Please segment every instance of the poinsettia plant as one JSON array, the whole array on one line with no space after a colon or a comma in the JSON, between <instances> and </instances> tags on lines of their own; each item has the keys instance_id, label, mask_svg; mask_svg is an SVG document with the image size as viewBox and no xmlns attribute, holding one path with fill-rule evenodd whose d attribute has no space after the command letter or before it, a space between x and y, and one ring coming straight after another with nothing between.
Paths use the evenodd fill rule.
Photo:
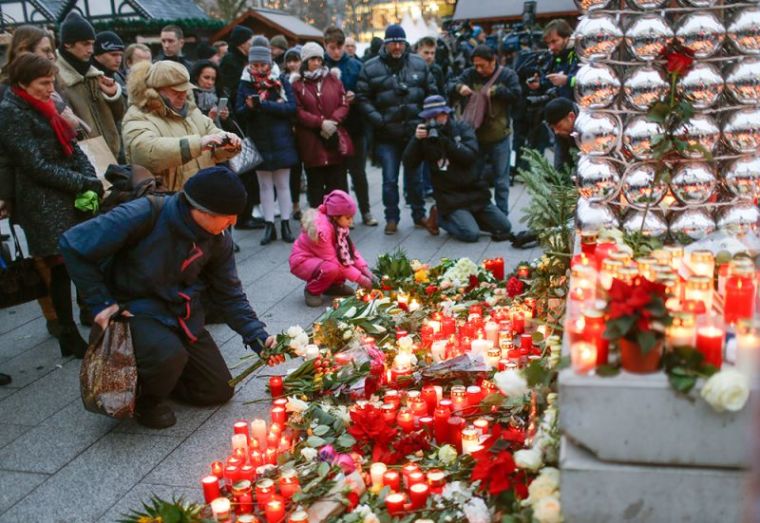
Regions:
<instances>
[{"instance_id":1,"label":"poinsettia plant","mask_svg":"<svg viewBox=\"0 0 760 523\"><path fill-rule=\"evenodd\" d=\"M613 341L625 339L638 345L644 355L656 347L665 337L665 328L673 321L665 306L666 294L666 289L664 285L650 281L638 275L631 284L614 278L609 293L609 300L607 308L608 319L604 335L606 339Z\"/></svg>"}]
</instances>

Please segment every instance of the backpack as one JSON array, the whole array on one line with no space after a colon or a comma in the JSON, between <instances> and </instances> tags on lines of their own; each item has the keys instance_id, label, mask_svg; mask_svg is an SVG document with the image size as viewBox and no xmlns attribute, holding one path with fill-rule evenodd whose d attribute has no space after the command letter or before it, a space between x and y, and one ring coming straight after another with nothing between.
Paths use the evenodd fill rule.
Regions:
<instances>
[{"instance_id":1,"label":"backpack","mask_svg":"<svg viewBox=\"0 0 760 523\"><path fill-rule=\"evenodd\" d=\"M167 196L172 194L163 188L160 180L155 177L146 170L135 170L130 166L112 165L107 168L105 175L106 180L112 184L107 195L100 204L100 213L106 213L119 205L148 195Z\"/></svg>"}]
</instances>

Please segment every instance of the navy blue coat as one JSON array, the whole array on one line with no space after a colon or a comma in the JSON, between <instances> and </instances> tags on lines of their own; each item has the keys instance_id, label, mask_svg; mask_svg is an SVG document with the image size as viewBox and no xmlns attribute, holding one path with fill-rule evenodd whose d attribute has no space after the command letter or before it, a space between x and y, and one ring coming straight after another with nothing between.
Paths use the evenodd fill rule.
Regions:
<instances>
[{"instance_id":1,"label":"navy blue coat","mask_svg":"<svg viewBox=\"0 0 760 523\"><path fill-rule=\"evenodd\" d=\"M123 204L108 212L69 229L60 239L59 247L71 277L93 313L97 314L116 302L137 316L147 316L181 332L191 341L204 330L205 317L200 298L201 292L205 290L230 327L240 334L246 344L258 348L257 340L265 341L267 334L264 326L251 307L237 275L231 236L227 233L212 235L198 226L192 218L189 205L180 193L167 198L150 232L145 235L155 217L149 199L142 198Z\"/></svg>"},{"instance_id":2,"label":"navy blue coat","mask_svg":"<svg viewBox=\"0 0 760 523\"><path fill-rule=\"evenodd\" d=\"M245 103L247 97L253 95L258 92L249 80L241 80L237 90L235 113L239 122L247 136L252 139L263 158L263 162L258 166L256 170L269 171L293 167L299 162L293 129L296 112L296 97L290 84L283 76L280 80L287 100L283 102L270 101L277 99L278 95L274 90L270 94L271 100L262 101L258 107L251 109Z\"/></svg>"}]
</instances>

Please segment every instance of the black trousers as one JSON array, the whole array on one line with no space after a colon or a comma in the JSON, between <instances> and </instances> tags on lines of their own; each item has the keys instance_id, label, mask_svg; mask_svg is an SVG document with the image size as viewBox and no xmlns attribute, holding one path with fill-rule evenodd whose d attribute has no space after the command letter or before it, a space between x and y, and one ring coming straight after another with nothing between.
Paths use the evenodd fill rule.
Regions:
<instances>
[{"instance_id":1,"label":"black trousers","mask_svg":"<svg viewBox=\"0 0 760 523\"><path fill-rule=\"evenodd\" d=\"M204 406L224 403L233 397L234 389L228 385L231 374L215 342L209 333L204 329L195 343L190 343L182 333L166 326L151 318L137 316L129 319L138 371L138 405L150 406L170 397L193 405Z\"/></svg>"},{"instance_id":2,"label":"black trousers","mask_svg":"<svg viewBox=\"0 0 760 523\"><path fill-rule=\"evenodd\" d=\"M346 158L346 163L349 175L350 175L360 212L363 215L370 212L370 207L368 189L368 183L366 171L366 161L367 157L366 140L362 131L352 136L355 152L354 156Z\"/></svg>"},{"instance_id":3,"label":"black trousers","mask_svg":"<svg viewBox=\"0 0 760 523\"><path fill-rule=\"evenodd\" d=\"M348 192L348 187L345 163L336 165L332 165L321 167L306 167L307 183L307 198L310 207L316 208L323 203L324 196L333 190L338 189Z\"/></svg>"},{"instance_id":4,"label":"black trousers","mask_svg":"<svg viewBox=\"0 0 760 523\"><path fill-rule=\"evenodd\" d=\"M300 201L301 187L301 177L303 170L303 165L299 162L295 167L291 167L290 174L289 184L291 195L291 202L294 204L298 204Z\"/></svg>"},{"instance_id":5,"label":"black trousers","mask_svg":"<svg viewBox=\"0 0 760 523\"><path fill-rule=\"evenodd\" d=\"M245 187L247 195L246 205L243 211L238 217L238 221L244 221L251 218L253 209L256 205L260 204L260 197L258 179L255 170L251 170L240 175L240 178Z\"/></svg>"}]
</instances>

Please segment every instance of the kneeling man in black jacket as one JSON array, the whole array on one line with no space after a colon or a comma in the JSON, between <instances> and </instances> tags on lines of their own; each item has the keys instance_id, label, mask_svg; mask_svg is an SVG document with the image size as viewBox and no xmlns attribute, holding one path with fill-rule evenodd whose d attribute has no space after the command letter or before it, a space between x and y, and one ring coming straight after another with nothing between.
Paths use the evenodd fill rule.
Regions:
<instances>
[{"instance_id":1,"label":"kneeling man in black jacket","mask_svg":"<svg viewBox=\"0 0 760 523\"><path fill-rule=\"evenodd\" d=\"M423 110L419 115L425 122L417 127L415 135L404 150L403 161L406 169L414 169L424 161L429 163L436 206L432 208L425 226L431 234L438 235L438 226L459 240L467 242L478 242L481 230L491 233L493 241L512 240L511 225L506 215L491 202L491 196L487 181L478 175L476 164L478 145L474 129L465 122L455 121L450 115L452 111L442 96L435 95L425 98Z\"/></svg>"}]
</instances>

